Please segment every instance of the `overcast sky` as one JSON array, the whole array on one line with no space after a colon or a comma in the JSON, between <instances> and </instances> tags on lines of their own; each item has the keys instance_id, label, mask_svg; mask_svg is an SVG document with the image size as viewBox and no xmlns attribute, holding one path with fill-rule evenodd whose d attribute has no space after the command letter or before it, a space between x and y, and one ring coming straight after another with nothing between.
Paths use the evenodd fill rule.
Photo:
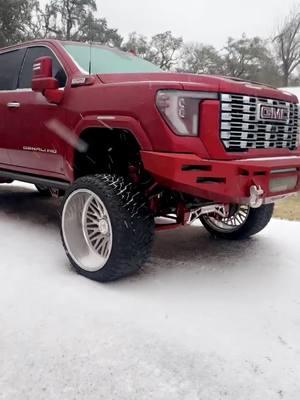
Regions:
<instances>
[{"instance_id":1,"label":"overcast sky","mask_svg":"<svg viewBox=\"0 0 300 400\"><path fill-rule=\"evenodd\" d=\"M294 5L300 4L300 0L184 0L96 0L100 14L108 20L110 27L117 28L123 36L134 30L147 36L169 30L178 36L183 36L185 41L196 41L213 44L217 47L221 47L228 36L239 37L244 32L249 36L257 35L267 37L272 34L276 26ZM43 5L47 0L40 0Z\"/></svg>"}]
</instances>

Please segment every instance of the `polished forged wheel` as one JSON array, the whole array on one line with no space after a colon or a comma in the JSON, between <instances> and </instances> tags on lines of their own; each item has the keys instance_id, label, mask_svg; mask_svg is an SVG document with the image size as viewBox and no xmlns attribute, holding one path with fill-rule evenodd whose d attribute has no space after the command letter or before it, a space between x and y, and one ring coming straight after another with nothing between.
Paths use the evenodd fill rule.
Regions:
<instances>
[{"instance_id":1,"label":"polished forged wheel","mask_svg":"<svg viewBox=\"0 0 300 400\"><path fill-rule=\"evenodd\" d=\"M209 226L213 229L220 232L224 233L233 232L239 229L246 221L249 215L250 207L246 205L242 205L238 206L232 206L226 218L214 213L205 215L204 214L203 218Z\"/></svg>"},{"instance_id":2,"label":"polished forged wheel","mask_svg":"<svg viewBox=\"0 0 300 400\"><path fill-rule=\"evenodd\" d=\"M224 216L214 213L203 215L200 218L202 224L213 236L223 238L221 239L237 240L249 238L251 236L256 234L266 227L273 215L274 204L267 204L269 205L264 205L259 208L251 208L247 205L230 205L228 215Z\"/></svg>"},{"instance_id":3,"label":"polished forged wheel","mask_svg":"<svg viewBox=\"0 0 300 400\"><path fill-rule=\"evenodd\" d=\"M62 209L62 218L61 231L63 243L67 254L72 264L79 273L87 277L98 281L105 282L118 279L138 271L148 258L151 249L154 227L153 217L147 207L145 199L133 184L125 178L111 175L96 175L80 178L74 183L66 194Z\"/></svg>"},{"instance_id":4,"label":"polished forged wheel","mask_svg":"<svg viewBox=\"0 0 300 400\"><path fill-rule=\"evenodd\" d=\"M108 211L99 197L94 193L87 189L77 189L68 197L63 211L62 222L62 228L66 246L70 255L82 269L91 272L99 270L104 267L110 255L112 247L112 229Z\"/></svg>"}]
</instances>

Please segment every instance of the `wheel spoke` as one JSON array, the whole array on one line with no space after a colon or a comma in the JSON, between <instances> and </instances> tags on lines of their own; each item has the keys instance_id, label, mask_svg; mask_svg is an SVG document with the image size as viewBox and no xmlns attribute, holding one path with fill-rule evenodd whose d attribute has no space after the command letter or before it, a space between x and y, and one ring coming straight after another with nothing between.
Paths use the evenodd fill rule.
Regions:
<instances>
[{"instance_id":1,"label":"wheel spoke","mask_svg":"<svg viewBox=\"0 0 300 400\"><path fill-rule=\"evenodd\" d=\"M100 217L100 216L95 210L90 207L87 212L87 215L92 218L99 219Z\"/></svg>"},{"instance_id":2,"label":"wheel spoke","mask_svg":"<svg viewBox=\"0 0 300 400\"><path fill-rule=\"evenodd\" d=\"M98 225L99 218L97 218L94 216L87 215L86 217L86 221L87 225L91 224L95 224Z\"/></svg>"},{"instance_id":3,"label":"wheel spoke","mask_svg":"<svg viewBox=\"0 0 300 400\"><path fill-rule=\"evenodd\" d=\"M98 251L101 252L102 255L104 253L104 249L105 247L108 243L108 238L103 237L103 242L102 240L99 248Z\"/></svg>"},{"instance_id":4,"label":"wheel spoke","mask_svg":"<svg viewBox=\"0 0 300 400\"><path fill-rule=\"evenodd\" d=\"M100 256L105 259L109 256L111 248L110 220L109 219L108 214L103 204L94 197L90 197L88 205L86 207L85 221L84 222L87 242L91 248L92 251L96 252ZM102 233L101 229L108 230L107 234Z\"/></svg>"},{"instance_id":5,"label":"wheel spoke","mask_svg":"<svg viewBox=\"0 0 300 400\"><path fill-rule=\"evenodd\" d=\"M100 248L102 243L104 239L102 235L101 237L100 234L95 244L94 245L96 251L99 252L99 248Z\"/></svg>"},{"instance_id":6,"label":"wheel spoke","mask_svg":"<svg viewBox=\"0 0 300 400\"><path fill-rule=\"evenodd\" d=\"M96 215L97 215L101 218L103 215L103 211L99 206L98 202L94 201L96 200L94 198L90 204L90 209L94 211Z\"/></svg>"},{"instance_id":7,"label":"wheel spoke","mask_svg":"<svg viewBox=\"0 0 300 400\"><path fill-rule=\"evenodd\" d=\"M91 235L95 233L99 233L99 231L98 227L93 228L89 228L88 226L87 230L89 233Z\"/></svg>"}]
</instances>

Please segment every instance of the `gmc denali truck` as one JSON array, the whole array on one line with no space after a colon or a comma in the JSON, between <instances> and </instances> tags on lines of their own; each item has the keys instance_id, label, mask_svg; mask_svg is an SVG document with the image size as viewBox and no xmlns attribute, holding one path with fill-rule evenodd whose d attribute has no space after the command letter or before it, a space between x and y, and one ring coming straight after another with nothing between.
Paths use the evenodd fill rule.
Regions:
<instances>
[{"instance_id":1,"label":"gmc denali truck","mask_svg":"<svg viewBox=\"0 0 300 400\"><path fill-rule=\"evenodd\" d=\"M51 40L40 40L14 46L0 50L0 177L2 184L17 180L34 183L43 195L64 195L61 211L61 236L68 258L78 272L89 278L103 282L114 280L130 274L140 269L150 253L154 230L169 229L189 224L198 219L211 234L217 237L233 240L248 238L262 230L270 222L275 201L300 191L300 150L298 120L298 100L294 95L260 84L222 77L164 72L154 65L131 54L109 47Z\"/></svg>"}]
</instances>

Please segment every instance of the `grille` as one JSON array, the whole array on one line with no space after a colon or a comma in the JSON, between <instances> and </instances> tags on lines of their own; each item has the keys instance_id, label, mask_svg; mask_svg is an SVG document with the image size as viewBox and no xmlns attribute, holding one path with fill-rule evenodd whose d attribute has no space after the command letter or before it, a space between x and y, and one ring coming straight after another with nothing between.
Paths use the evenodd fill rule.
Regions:
<instances>
[{"instance_id":1,"label":"grille","mask_svg":"<svg viewBox=\"0 0 300 400\"><path fill-rule=\"evenodd\" d=\"M221 94L221 139L227 151L246 151L250 149L286 148L292 150L297 149L298 131L298 104L291 103L278 100L231 94ZM289 115L287 121L271 121L258 119L258 111L261 104L272 106L287 107Z\"/></svg>"}]
</instances>

